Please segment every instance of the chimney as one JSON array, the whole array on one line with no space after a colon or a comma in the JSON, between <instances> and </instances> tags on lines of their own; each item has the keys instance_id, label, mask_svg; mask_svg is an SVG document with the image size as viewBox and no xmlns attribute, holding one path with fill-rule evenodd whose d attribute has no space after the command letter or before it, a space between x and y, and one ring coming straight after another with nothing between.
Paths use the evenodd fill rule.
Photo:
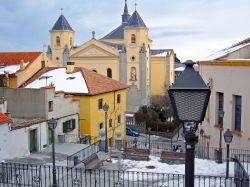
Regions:
<instances>
[{"instance_id":1,"label":"chimney","mask_svg":"<svg viewBox=\"0 0 250 187\"><path fill-rule=\"evenodd\" d=\"M6 113L7 111L7 100L3 97L1 98L0 99L0 112L2 113Z\"/></svg>"},{"instance_id":2,"label":"chimney","mask_svg":"<svg viewBox=\"0 0 250 187\"><path fill-rule=\"evenodd\" d=\"M24 60L21 60L20 63L20 70L23 70L25 68L25 64Z\"/></svg>"},{"instance_id":3,"label":"chimney","mask_svg":"<svg viewBox=\"0 0 250 187\"><path fill-rule=\"evenodd\" d=\"M10 112L6 112L5 115L9 117L10 119L11 117L11 113Z\"/></svg>"},{"instance_id":4,"label":"chimney","mask_svg":"<svg viewBox=\"0 0 250 187\"><path fill-rule=\"evenodd\" d=\"M66 70L67 73L72 73L74 71L75 63L76 62L67 62L67 66L66 68L67 72Z\"/></svg>"}]
</instances>

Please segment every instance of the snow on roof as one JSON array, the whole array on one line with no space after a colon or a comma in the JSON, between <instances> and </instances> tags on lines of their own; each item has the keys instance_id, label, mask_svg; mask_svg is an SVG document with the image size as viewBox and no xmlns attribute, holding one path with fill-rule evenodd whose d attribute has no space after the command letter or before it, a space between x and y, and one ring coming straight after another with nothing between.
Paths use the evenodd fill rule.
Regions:
<instances>
[{"instance_id":1,"label":"snow on roof","mask_svg":"<svg viewBox=\"0 0 250 187\"><path fill-rule=\"evenodd\" d=\"M185 67L177 67L179 68L175 68L175 71L184 71Z\"/></svg>"},{"instance_id":2,"label":"snow on roof","mask_svg":"<svg viewBox=\"0 0 250 187\"><path fill-rule=\"evenodd\" d=\"M58 68L53 70L52 70L45 73L41 76L26 86L25 88L39 88L49 85L53 84L53 87L54 85L56 91L63 90L64 92L75 93L89 93L88 88L84 79L81 72L72 73L67 75L66 68ZM47 85L46 85L46 81L47 81Z\"/></svg>"},{"instance_id":3,"label":"snow on roof","mask_svg":"<svg viewBox=\"0 0 250 187\"><path fill-rule=\"evenodd\" d=\"M12 65L8 66L0 68L0 74L12 74L16 73L16 70L17 72L20 68L20 65Z\"/></svg>"},{"instance_id":4,"label":"snow on roof","mask_svg":"<svg viewBox=\"0 0 250 187\"><path fill-rule=\"evenodd\" d=\"M171 55L171 54L173 50L171 49L152 49L151 51L151 55L155 57L165 57Z\"/></svg>"},{"instance_id":5,"label":"snow on roof","mask_svg":"<svg viewBox=\"0 0 250 187\"><path fill-rule=\"evenodd\" d=\"M9 65L2 67L0 67L0 75L5 74L13 74L17 72L19 69L20 71L20 65L19 64L17 65ZM28 63L24 63L24 67L25 67L31 62L26 62Z\"/></svg>"},{"instance_id":6,"label":"snow on roof","mask_svg":"<svg viewBox=\"0 0 250 187\"><path fill-rule=\"evenodd\" d=\"M238 45L234 45L230 47L226 48L211 55L204 59L207 60L216 60L227 55L228 54L236 51L246 46L249 46L250 44L250 42L246 42L248 43L242 43Z\"/></svg>"}]
</instances>

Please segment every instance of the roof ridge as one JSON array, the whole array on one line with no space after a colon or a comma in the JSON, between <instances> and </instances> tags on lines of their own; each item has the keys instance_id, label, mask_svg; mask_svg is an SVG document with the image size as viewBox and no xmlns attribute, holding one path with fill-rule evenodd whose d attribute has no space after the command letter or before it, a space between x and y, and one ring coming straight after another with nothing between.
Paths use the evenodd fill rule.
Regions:
<instances>
[{"instance_id":1,"label":"roof ridge","mask_svg":"<svg viewBox=\"0 0 250 187\"><path fill-rule=\"evenodd\" d=\"M54 25L51 30L67 30L74 31L67 20L63 14L61 14Z\"/></svg>"}]
</instances>

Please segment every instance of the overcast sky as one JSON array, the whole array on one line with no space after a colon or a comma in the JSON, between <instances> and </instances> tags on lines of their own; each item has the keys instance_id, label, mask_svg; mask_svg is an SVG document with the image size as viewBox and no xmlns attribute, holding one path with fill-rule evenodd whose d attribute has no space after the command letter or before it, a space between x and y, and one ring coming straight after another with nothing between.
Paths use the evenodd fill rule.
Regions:
<instances>
[{"instance_id":1,"label":"overcast sky","mask_svg":"<svg viewBox=\"0 0 250 187\"><path fill-rule=\"evenodd\" d=\"M136 0L138 4L137 9L143 20L150 30L150 37L153 41L153 48L170 48L174 49L178 57L183 61L187 59L191 59L196 60L201 59L217 51L233 44L250 36L250 0L150 0ZM49 31L57 20L61 13L61 8L63 8L63 13L72 27L75 31L75 45L79 45L90 39L92 30L95 30L98 39L111 31L121 23L121 16L124 6L124 0L0 0L0 51L42 51L44 44L49 44ZM135 8L134 4L135 0L128 0L129 13L132 14Z\"/></svg>"}]
</instances>

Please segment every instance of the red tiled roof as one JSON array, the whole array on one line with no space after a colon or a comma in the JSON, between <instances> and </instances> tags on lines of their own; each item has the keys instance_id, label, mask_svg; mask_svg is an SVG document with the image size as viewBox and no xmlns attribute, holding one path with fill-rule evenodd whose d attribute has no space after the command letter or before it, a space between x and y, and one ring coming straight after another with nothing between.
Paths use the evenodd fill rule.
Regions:
<instances>
[{"instance_id":1,"label":"red tiled roof","mask_svg":"<svg viewBox=\"0 0 250 187\"><path fill-rule=\"evenodd\" d=\"M16 65L20 64L21 60L24 60L24 62L32 62L39 57L42 53L43 52L1 52L0 55L0 64L4 66L9 65Z\"/></svg>"},{"instance_id":2,"label":"red tiled roof","mask_svg":"<svg viewBox=\"0 0 250 187\"><path fill-rule=\"evenodd\" d=\"M4 114L0 112L0 124L10 122L12 122L11 118Z\"/></svg>"},{"instance_id":3,"label":"red tiled roof","mask_svg":"<svg viewBox=\"0 0 250 187\"><path fill-rule=\"evenodd\" d=\"M85 80L89 91L89 95L95 95L114 91L121 90L128 88L128 86L127 85L115 80L87 69L85 68L80 68Z\"/></svg>"}]
</instances>

